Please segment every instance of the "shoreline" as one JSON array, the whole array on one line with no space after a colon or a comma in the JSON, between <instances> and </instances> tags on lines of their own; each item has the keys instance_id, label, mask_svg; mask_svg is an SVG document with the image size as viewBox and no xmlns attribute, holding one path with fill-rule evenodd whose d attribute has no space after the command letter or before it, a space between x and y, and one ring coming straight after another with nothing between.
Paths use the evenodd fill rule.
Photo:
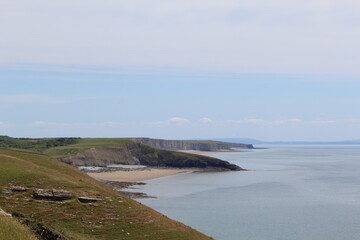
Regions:
<instances>
[{"instance_id":1,"label":"shoreline","mask_svg":"<svg viewBox=\"0 0 360 240\"><path fill-rule=\"evenodd\" d=\"M236 151L195 151L193 152L186 152L189 153L197 155L202 155L207 156L213 154L219 154L228 153L232 153Z\"/></svg>"},{"instance_id":2,"label":"shoreline","mask_svg":"<svg viewBox=\"0 0 360 240\"><path fill-rule=\"evenodd\" d=\"M88 172L87 174L91 177L99 181L105 181L128 182L136 182L154 179L167 176L175 175L181 173L200 171L204 171L204 169L196 168L146 168L146 169L126 171L121 170L117 171L105 172L98 172L94 173Z\"/></svg>"}]
</instances>

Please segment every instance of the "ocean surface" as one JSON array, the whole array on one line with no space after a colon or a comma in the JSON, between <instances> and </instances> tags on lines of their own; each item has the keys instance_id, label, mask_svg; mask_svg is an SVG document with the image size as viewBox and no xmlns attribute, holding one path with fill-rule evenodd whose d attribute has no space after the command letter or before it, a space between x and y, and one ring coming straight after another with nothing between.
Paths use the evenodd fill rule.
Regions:
<instances>
[{"instance_id":1,"label":"ocean surface","mask_svg":"<svg viewBox=\"0 0 360 240\"><path fill-rule=\"evenodd\" d=\"M180 174L146 181L147 185L140 187L141 191L158 198L152 199L138 199L143 203L171 218L182 222L218 240L355 240L360 239L360 146L345 146L333 145L331 146L271 146L267 149L262 149L246 152L212 154L210 155L236 164L252 171L240 172L205 172Z\"/></svg>"}]
</instances>

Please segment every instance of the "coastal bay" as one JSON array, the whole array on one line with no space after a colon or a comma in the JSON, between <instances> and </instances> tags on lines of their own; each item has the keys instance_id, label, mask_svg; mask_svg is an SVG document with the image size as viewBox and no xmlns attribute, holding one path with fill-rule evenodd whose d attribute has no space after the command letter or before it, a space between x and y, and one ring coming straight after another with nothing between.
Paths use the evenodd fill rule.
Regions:
<instances>
[{"instance_id":1,"label":"coastal bay","mask_svg":"<svg viewBox=\"0 0 360 240\"><path fill-rule=\"evenodd\" d=\"M320 240L351 240L359 238L360 210L360 190L358 170L360 166L358 159L360 152L360 146L268 146L269 149L256 150L252 152L210 154L217 157L242 166L249 170L241 172L197 172L189 174L181 174L145 181L146 185L139 186L137 190L158 198L137 200L170 217L202 231L218 240L248 239L253 240L265 239L270 240L284 239L289 240L315 239Z\"/></svg>"}]
</instances>

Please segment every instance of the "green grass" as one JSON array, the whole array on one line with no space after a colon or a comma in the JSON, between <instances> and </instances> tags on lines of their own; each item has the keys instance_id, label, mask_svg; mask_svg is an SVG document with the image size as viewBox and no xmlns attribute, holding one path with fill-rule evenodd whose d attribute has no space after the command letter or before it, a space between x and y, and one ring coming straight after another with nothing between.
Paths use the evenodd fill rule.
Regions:
<instances>
[{"instance_id":1,"label":"green grass","mask_svg":"<svg viewBox=\"0 0 360 240\"><path fill-rule=\"evenodd\" d=\"M99 197L106 200L91 204L80 203L76 198L68 201L60 202L36 200L32 198L32 191L9 194L0 193L0 207L9 212L20 212L32 220L40 222L62 234L69 240L94 239L102 240L131 239L138 240L145 239L154 240L161 239L178 240L182 239L191 240L210 239L210 238L178 222L174 221L135 201L121 196L109 188L91 178L87 175L70 166L43 155L7 149L0 149L0 189L12 185L18 185L27 187L31 189L38 188L52 188L68 190L78 196L92 196ZM85 139L72 148L77 149L84 149L94 146L106 146L123 143L123 140L115 139L100 140L94 139Z\"/></svg>"},{"instance_id":2,"label":"green grass","mask_svg":"<svg viewBox=\"0 0 360 240\"><path fill-rule=\"evenodd\" d=\"M121 145L125 143L131 142L131 141L127 139L115 138L87 138L83 139L79 139L77 143L65 146L64 146L49 148L43 151L43 153L47 155L55 158L59 158L71 156L83 151L89 149L93 147L117 146Z\"/></svg>"},{"instance_id":3,"label":"green grass","mask_svg":"<svg viewBox=\"0 0 360 240\"><path fill-rule=\"evenodd\" d=\"M3 240L36 240L36 237L31 233L29 229L20 224L17 220L10 217L0 215L0 239Z\"/></svg>"},{"instance_id":4,"label":"green grass","mask_svg":"<svg viewBox=\"0 0 360 240\"><path fill-rule=\"evenodd\" d=\"M87 138L83 139L79 138L44 138L40 139L22 138L13 138L6 136L0 136L0 148L4 148L21 149L28 151L33 152L43 153L49 156L57 158L70 156L72 155L76 155L77 153L93 147L112 146L117 146L131 141L127 139L117 138Z\"/></svg>"},{"instance_id":5,"label":"green grass","mask_svg":"<svg viewBox=\"0 0 360 240\"><path fill-rule=\"evenodd\" d=\"M80 138L43 138L39 139L23 138L14 138L6 136L0 136L0 147L3 148L9 148L28 149L36 151L41 151L48 148L60 146L64 146L77 143Z\"/></svg>"}]
</instances>

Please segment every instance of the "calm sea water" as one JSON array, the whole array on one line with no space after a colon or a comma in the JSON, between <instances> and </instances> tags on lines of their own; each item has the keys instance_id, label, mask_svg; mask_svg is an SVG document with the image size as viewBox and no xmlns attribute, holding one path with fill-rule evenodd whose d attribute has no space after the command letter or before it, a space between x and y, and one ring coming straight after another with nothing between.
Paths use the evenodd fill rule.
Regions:
<instances>
[{"instance_id":1,"label":"calm sea water","mask_svg":"<svg viewBox=\"0 0 360 240\"><path fill-rule=\"evenodd\" d=\"M218 157L253 171L243 172L225 172L191 173L181 174L147 181L148 184L140 188L143 192L158 198L154 199L140 199L141 202L172 218L182 222L218 240L355 240L360 239L360 146L269 146L269 149L255 150L251 152L212 154L211 156Z\"/></svg>"}]
</instances>

